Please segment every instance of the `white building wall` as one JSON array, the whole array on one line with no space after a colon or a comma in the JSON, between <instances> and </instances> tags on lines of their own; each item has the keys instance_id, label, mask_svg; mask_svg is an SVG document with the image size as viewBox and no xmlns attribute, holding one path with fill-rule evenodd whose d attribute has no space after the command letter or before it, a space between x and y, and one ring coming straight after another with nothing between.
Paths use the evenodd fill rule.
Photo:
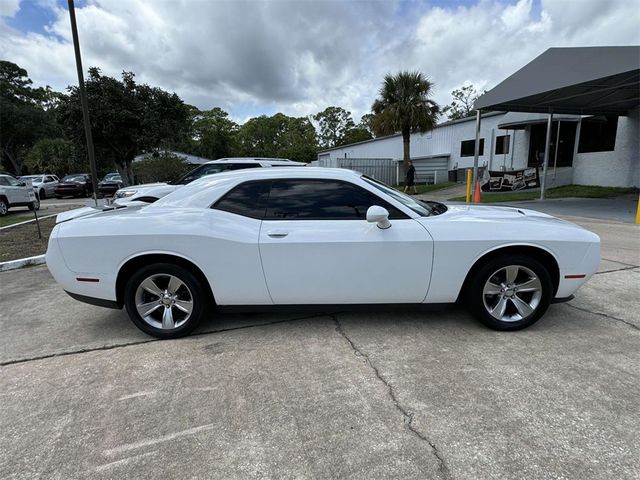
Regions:
<instances>
[{"instance_id":1,"label":"white building wall","mask_svg":"<svg viewBox=\"0 0 640 480\"><path fill-rule=\"evenodd\" d=\"M636 109L626 117L619 117L614 151L606 152L578 153L574 159L573 180L574 184L626 187L640 186L640 131L639 127L640 121L640 109Z\"/></svg>"},{"instance_id":2,"label":"white building wall","mask_svg":"<svg viewBox=\"0 0 640 480\"><path fill-rule=\"evenodd\" d=\"M612 152L579 153L575 156L572 169L566 168L555 178L556 182L548 179L551 185L572 183L586 185L620 186L625 187L640 186L640 109L635 109L628 117L619 117L615 148ZM479 167L485 166L493 170L526 168L528 163L530 128L518 130L502 130L497 127L505 115L504 113L484 115L481 125L480 137L485 139L484 153L479 158ZM461 141L475 139L475 117L465 121L446 123L425 134L412 134L411 139L411 158L417 158L435 156L449 156L448 170L473 167L474 156L460 157ZM336 158L380 158L401 159L403 154L402 136L393 136L343 147L320 153L318 157L320 166L337 166ZM495 137L508 134L511 138L508 155L495 154Z\"/></svg>"},{"instance_id":3,"label":"white building wall","mask_svg":"<svg viewBox=\"0 0 640 480\"><path fill-rule=\"evenodd\" d=\"M410 148L411 158L417 158L435 156L450 155L449 169L473 166L473 156L467 157L460 157L460 143L464 140L473 140L475 136L475 116L466 121L444 124L425 134L412 134ZM371 141L347 146L320 153L317 158L326 166L333 166L333 159L340 158L384 158L401 159L403 155L402 135L395 135ZM505 135L506 131L497 129L498 124L505 114L490 114L484 117L481 124L481 138L485 138L485 146L483 155L479 157L479 166L488 165L492 150L491 135ZM520 138L525 137L520 130ZM526 164L526 153L523 162Z\"/></svg>"}]
</instances>

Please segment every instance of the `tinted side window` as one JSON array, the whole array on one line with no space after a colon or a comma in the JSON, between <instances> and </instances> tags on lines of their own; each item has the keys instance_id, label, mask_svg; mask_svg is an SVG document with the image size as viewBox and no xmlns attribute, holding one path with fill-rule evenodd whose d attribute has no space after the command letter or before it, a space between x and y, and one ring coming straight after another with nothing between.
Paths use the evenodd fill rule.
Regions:
<instances>
[{"instance_id":1,"label":"tinted side window","mask_svg":"<svg viewBox=\"0 0 640 480\"><path fill-rule=\"evenodd\" d=\"M388 210L392 219L407 218L405 214L375 195L357 186L343 182L327 180L277 180L272 183L266 215L266 219L326 219L365 220L368 208L373 205L382 206Z\"/></svg>"},{"instance_id":2,"label":"tinted side window","mask_svg":"<svg viewBox=\"0 0 640 480\"><path fill-rule=\"evenodd\" d=\"M270 181L260 181L258 182L250 182L244 183L235 187L217 202L212 208L248 217L259 219L263 219L266 208Z\"/></svg>"},{"instance_id":3,"label":"tinted side window","mask_svg":"<svg viewBox=\"0 0 640 480\"><path fill-rule=\"evenodd\" d=\"M251 168L257 168L262 166L258 163L239 163L237 164L229 164L228 167L229 170L237 170Z\"/></svg>"}]
</instances>

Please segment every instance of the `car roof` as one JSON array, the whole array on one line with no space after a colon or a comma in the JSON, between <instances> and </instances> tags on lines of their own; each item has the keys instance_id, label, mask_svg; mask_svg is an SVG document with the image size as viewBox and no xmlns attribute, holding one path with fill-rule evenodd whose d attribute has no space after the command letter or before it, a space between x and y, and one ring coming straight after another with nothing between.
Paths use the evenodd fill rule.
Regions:
<instances>
[{"instance_id":1,"label":"car roof","mask_svg":"<svg viewBox=\"0 0 640 480\"><path fill-rule=\"evenodd\" d=\"M266 163L282 165L292 164L295 165L307 165L302 162L296 162L289 159L281 158L250 157L229 157L227 158L223 158L206 162L208 164L244 163Z\"/></svg>"},{"instance_id":2,"label":"car roof","mask_svg":"<svg viewBox=\"0 0 640 480\"><path fill-rule=\"evenodd\" d=\"M197 205L202 197L209 197L208 193L218 189L225 190L234 185L246 181L277 179L328 179L352 181L360 178L362 174L356 171L340 168L310 167L306 168L294 167L284 167L280 168L263 168L245 169L225 172L204 176L176 190L148 207L160 208L166 205L180 206Z\"/></svg>"}]
</instances>

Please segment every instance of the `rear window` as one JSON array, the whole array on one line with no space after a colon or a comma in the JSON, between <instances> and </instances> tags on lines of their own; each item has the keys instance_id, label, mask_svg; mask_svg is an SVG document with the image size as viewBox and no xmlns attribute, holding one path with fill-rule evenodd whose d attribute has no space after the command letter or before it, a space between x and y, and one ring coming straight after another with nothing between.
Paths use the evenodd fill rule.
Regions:
<instances>
[{"instance_id":1,"label":"rear window","mask_svg":"<svg viewBox=\"0 0 640 480\"><path fill-rule=\"evenodd\" d=\"M248 182L237 186L229 192L215 204L212 208L251 218L261 219L264 217L269 193L270 181L257 181L255 182Z\"/></svg>"}]
</instances>

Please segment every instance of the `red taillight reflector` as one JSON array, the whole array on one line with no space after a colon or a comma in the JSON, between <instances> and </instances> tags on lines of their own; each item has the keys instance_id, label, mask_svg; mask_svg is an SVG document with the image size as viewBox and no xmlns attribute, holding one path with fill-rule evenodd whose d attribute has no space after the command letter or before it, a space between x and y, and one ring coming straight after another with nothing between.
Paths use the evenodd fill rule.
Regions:
<instances>
[{"instance_id":1,"label":"red taillight reflector","mask_svg":"<svg viewBox=\"0 0 640 480\"><path fill-rule=\"evenodd\" d=\"M82 282L90 282L95 283L99 282L99 279L97 278L78 277L77 277L76 280Z\"/></svg>"},{"instance_id":2,"label":"red taillight reflector","mask_svg":"<svg viewBox=\"0 0 640 480\"><path fill-rule=\"evenodd\" d=\"M576 279L585 278L586 276L586 274L572 274L568 275L565 275L564 278L567 279Z\"/></svg>"}]
</instances>

